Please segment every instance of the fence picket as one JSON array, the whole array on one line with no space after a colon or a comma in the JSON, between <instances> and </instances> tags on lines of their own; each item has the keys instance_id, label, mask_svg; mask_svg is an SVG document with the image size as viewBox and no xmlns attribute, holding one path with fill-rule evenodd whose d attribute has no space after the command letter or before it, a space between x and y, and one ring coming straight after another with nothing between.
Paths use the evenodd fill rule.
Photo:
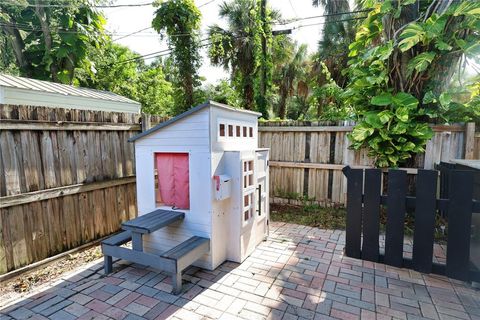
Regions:
<instances>
[{"instance_id":1,"label":"fence picket","mask_svg":"<svg viewBox=\"0 0 480 320\"><path fill-rule=\"evenodd\" d=\"M449 190L448 221L447 255L446 276L460 280L468 280L469 274L470 235L471 231L472 204L473 188L473 176L470 171L452 170L449 179L450 183Z\"/></svg>"},{"instance_id":2,"label":"fence picket","mask_svg":"<svg viewBox=\"0 0 480 320\"><path fill-rule=\"evenodd\" d=\"M347 190L347 206L346 227L345 254L349 257L356 258L360 258L361 252L360 253L361 235L362 196L363 176L363 169L354 169L346 168L343 173L348 177Z\"/></svg>"},{"instance_id":3,"label":"fence picket","mask_svg":"<svg viewBox=\"0 0 480 320\"><path fill-rule=\"evenodd\" d=\"M387 198L387 217L385 243L385 263L397 267L401 267L403 263L403 248L404 226L406 207L407 174L405 171L399 170L389 170L388 175Z\"/></svg>"},{"instance_id":4,"label":"fence picket","mask_svg":"<svg viewBox=\"0 0 480 320\"><path fill-rule=\"evenodd\" d=\"M430 273L432 270L432 264L434 240L434 228L436 209L436 197L438 172L430 170L419 170L417 177L416 196L415 223L414 229L413 252L413 268L417 271L426 273Z\"/></svg>"},{"instance_id":5,"label":"fence picket","mask_svg":"<svg viewBox=\"0 0 480 320\"><path fill-rule=\"evenodd\" d=\"M379 257L379 235L380 217L381 183L381 169L367 169L365 172L365 181L363 223L362 259L377 262Z\"/></svg>"}]
</instances>

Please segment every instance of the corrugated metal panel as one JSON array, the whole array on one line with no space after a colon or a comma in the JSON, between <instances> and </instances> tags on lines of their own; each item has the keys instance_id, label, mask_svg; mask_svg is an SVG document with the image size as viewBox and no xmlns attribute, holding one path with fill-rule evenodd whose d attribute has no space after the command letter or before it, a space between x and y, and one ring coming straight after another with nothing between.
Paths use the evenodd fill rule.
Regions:
<instances>
[{"instance_id":1,"label":"corrugated metal panel","mask_svg":"<svg viewBox=\"0 0 480 320\"><path fill-rule=\"evenodd\" d=\"M4 74L0 74L0 87L9 87L44 92L59 94L65 96L75 96L93 99L98 99L128 103L139 105L139 103L135 101L111 92L103 91L92 89L76 87L73 86L44 81L14 76Z\"/></svg>"}]
</instances>

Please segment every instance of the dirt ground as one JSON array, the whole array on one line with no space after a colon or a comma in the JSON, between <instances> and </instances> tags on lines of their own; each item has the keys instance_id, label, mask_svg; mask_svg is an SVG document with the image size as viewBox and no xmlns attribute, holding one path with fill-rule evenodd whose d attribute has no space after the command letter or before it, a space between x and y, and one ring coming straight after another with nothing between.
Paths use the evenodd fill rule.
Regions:
<instances>
[{"instance_id":1,"label":"dirt ground","mask_svg":"<svg viewBox=\"0 0 480 320\"><path fill-rule=\"evenodd\" d=\"M88 263L98 259L102 257L101 249L99 245L98 245L77 253L66 256L60 259L31 271L28 271L20 275L0 283L0 308L9 302L27 295L34 289L57 280L67 273L72 272Z\"/></svg>"}]
</instances>

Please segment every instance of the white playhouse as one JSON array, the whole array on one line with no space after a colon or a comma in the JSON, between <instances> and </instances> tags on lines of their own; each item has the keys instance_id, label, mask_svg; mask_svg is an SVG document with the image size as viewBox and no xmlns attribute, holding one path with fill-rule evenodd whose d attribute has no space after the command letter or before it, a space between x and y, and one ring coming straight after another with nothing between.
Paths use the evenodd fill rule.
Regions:
<instances>
[{"instance_id":1,"label":"white playhouse","mask_svg":"<svg viewBox=\"0 0 480 320\"><path fill-rule=\"evenodd\" d=\"M140 217L162 209L184 213L182 219L169 224L153 232L143 235L142 250L150 254L160 255L178 245L188 241L193 236L210 239L209 248L193 265L212 270L226 260L242 262L267 235L269 216L268 149L259 149L257 119L261 115L255 112L237 109L211 101L194 108L166 122L160 124L130 139L135 142L138 213Z\"/></svg>"}]
</instances>

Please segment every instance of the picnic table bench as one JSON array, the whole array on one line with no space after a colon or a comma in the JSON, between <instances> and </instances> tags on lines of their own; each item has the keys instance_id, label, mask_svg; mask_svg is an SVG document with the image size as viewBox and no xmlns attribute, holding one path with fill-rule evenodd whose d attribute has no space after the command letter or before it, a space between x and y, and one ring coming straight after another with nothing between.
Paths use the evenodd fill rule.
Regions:
<instances>
[{"instance_id":1,"label":"picnic table bench","mask_svg":"<svg viewBox=\"0 0 480 320\"><path fill-rule=\"evenodd\" d=\"M172 277L173 293L177 294L181 292L182 282L182 272L189 266L205 254L210 250L210 239L196 236L190 238L169 250L159 255L143 251L143 235L151 233L173 223L184 219L185 213L172 210L159 209L131 220L122 223L123 232L110 237L102 242L102 251L104 255L104 266L105 274L111 273L113 261L111 257L116 257L144 265L153 267L169 273ZM132 242L132 249L126 248L120 246L131 240Z\"/></svg>"}]
</instances>

